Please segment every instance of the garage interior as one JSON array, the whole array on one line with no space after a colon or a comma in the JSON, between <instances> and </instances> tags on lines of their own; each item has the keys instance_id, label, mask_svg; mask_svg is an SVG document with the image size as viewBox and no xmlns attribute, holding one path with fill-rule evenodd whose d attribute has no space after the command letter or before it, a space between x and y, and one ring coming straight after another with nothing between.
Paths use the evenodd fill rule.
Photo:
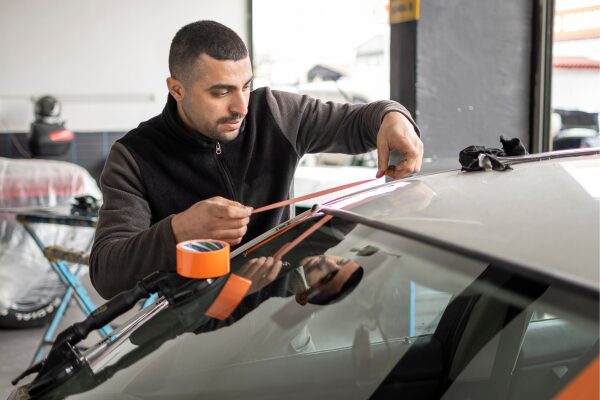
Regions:
<instances>
[{"instance_id":1,"label":"garage interior","mask_svg":"<svg viewBox=\"0 0 600 400\"><path fill-rule=\"evenodd\" d=\"M460 168L458 153L469 145L500 147L499 137L518 138L531 153L586 147L600 147L598 115L600 111L600 0L421 1L417 0L307 0L300 2L281 0L170 1L148 0L31 1L3 0L0 4L0 44L3 72L0 76L0 216L0 301L0 311L5 309L15 295L14 284L30 289L26 281L48 270L47 261L30 236L14 218L18 207L71 206L74 200L67 195L36 194L34 201L10 191L10 180L29 181L46 189L56 184L45 178L46 166L8 163L47 160L67 162L84 186L92 186L99 198L99 178L112 145L140 123L162 112L167 96L165 80L169 75L167 60L171 39L180 27L196 20L212 19L234 29L249 47L254 73L253 89L263 86L304 94L327 101L361 103L390 98L406 106L419 126L425 151L420 175ZM294 194L300 195L374 175L378 167L372 153L359 156L315 153L302 161ZM7 398L13 388L10 382L29 366L47 326L22 326L0 328L0 398ZM52 122L68 135L52 141L36 116L44 96L52 96L59 110ZM72 241L80 230L46 231L44 241ZM72 303L57 332L84 317L79 307ZM85 272L80 276L93 304L102 305ZM26 257L15 257L15 252L32 252ZM402 157L394 152L392 162L398 162ZM91 345L99 336L92 336L87 343ZM48 204L36 202L43 197Z\"/></svg>"}]
</instances>

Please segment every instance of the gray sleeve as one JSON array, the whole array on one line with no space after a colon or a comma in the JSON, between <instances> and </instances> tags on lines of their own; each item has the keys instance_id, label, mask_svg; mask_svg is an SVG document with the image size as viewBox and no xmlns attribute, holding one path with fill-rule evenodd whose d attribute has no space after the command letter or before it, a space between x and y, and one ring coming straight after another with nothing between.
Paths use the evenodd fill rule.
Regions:
<instances>
[{"instance_id":1,"label":"gray sleeve","mask_svg":"<svg viewBox=\"0 0 600 400\"><path fill-rule=\"evenodd\" d=\"M122 291L133 287L136 282L155 270L174 270L176 259L175 249L176 243L171 226L172 215L151 226L151 212L146 199L139 169L133 157L123 145L117 142L111 149L100 180L103 197L96 234L90 257L90 274L92 283L100 295L106 298L110 298Z\"/></svg>"},{"instance_id":2,"label":"gray sleeve","mask_svg":"<svg viewBox=\"0 0 600 400\"><path fill-rule=\"evenodd\" d=\"M325 103L309 96L267 89L266 95L267 103L276 123L284 135L294 147L299 156L308 153L328 152L335 153L358 154L373 150L376 146L376 136L380 125L385 115L390 112L399 112L407 117L419 133L418 127L405 107L395 101L387 100L378 101L366 104L346 104L329 102Z\"/></svg>"}]
</instances>

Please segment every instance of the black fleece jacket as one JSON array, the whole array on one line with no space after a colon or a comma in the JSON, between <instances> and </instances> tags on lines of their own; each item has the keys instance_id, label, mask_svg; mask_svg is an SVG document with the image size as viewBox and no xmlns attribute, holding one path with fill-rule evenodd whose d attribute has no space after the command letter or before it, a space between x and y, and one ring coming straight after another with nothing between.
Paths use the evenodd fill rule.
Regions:
<instances>
[{"instance_id":1,"label":"black fleece jacket","mask_svg":"<svg viewBox=\"0 0 600 400\"><path fill-rule=\"evenodd\" d=\"M200 201L215 196L222 196L255 208L288 198L296 166L303 154L325 152L359 154L375 148L377 131L385 114L392 111L401 112L410 119L410 115L404 107L394 101L381 101L363 105L326 103L304 96L262 88L251 93L248 111L237 138L228 143L217 143L185 127L178 116L175 101L170 95L162 113L138 126L113 145L101 177L103 203L90 260L90 273L93 285L103 297L109 298L134 285L136 281L156 270L170 271L175 269L175 240L171 226L171 217ZM289 217L289 208L252 215L244 242L271 228Z\"/></svg>"}]
</instances>

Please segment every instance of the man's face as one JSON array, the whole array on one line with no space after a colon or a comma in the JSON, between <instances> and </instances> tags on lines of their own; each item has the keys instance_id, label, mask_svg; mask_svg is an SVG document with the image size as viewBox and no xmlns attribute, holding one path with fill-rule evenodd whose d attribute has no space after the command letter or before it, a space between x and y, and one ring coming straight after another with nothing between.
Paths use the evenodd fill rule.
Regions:
<instances>
[{"instance_id":1,"label":"man's face","mask_svg":"<svg viewBox=\"0 0 600 400\"><path fill-rule=\"evenodd\" d=\"M340 256L330 255L317 255L304 258L301 262L307 283L310 287L303 292L296 294L296 301L303 306L310 302L317 304L326 304L321 302L330 301L334 297L341 294L343 287L357 269L362 268L356 262Z\"/></svg>"},{"instance_id":2,"label":"man's face","mask_svg":"<svg viewBox=\"0 0 600 400\"><path fill-rule=\"evenodd\" d=\"M239 129L248 109L252 71L250 60L248 57L238 61L226 60L217 60L203 53L198 59L191 77L186 81L179 81L173 78L168 78L167 82L170 92L176 100L178 105L178 113L187 127L217 141L227 142L236 138L239 133Z\"/></svg>"}]
</instances>

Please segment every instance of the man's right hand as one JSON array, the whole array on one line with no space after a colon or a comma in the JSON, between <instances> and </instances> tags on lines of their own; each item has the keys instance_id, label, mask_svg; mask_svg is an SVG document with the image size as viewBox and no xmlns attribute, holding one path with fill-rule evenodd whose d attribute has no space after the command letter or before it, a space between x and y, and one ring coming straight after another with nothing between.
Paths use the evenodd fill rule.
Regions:
<instances>
[{"instance_id":1,"label":"man's right hand","mask_svg":"<svg viewBox=\"0 0 600 400\"><path fill-rule=\"evenodd\" d=\"M247 207L237 202L217 196L209 199L198 202L186 210L174 216L171 221L171 225L175 238L178 243L186 240L201 239L213 239L226 241L232 245L239 244L246 232L252 210L252 207Z\"/></svg>"}]
</instances>

